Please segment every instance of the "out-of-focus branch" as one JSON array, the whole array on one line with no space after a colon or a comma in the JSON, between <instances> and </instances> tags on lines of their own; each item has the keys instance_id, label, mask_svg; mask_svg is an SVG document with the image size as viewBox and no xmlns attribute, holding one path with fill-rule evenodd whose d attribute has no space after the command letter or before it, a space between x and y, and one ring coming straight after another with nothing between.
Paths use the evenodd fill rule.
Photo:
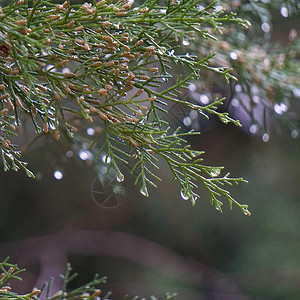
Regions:
<instances>
[{"instance_id":1,"label":"out-of-focus branch","mask_svg":"<svg viewBox=\"0 0 300 300\"><path fill-rule=\"evenodd\" d=\"M67 259L72 255L95 256L110 256L125 259L151 269L173 279L179 280L183 282L210 293L216 293L219 295L232 295L236 299L245 299L237 285L227 276L216 270L190 258L185 258L158 244L142 238L125 233L85 230L66 230L49 235L31 238L13 242L6 243L1 246L0 256L5 256L9 254L16 263L23 267L29 266L35 264L39 264L41 271L35 285L40 288L42 283L48 281L50 276L58 277L59 274L64 273ZM56 283L53 287L53 293L61 288L61 281Z\"/></svg>"}]
</instances>

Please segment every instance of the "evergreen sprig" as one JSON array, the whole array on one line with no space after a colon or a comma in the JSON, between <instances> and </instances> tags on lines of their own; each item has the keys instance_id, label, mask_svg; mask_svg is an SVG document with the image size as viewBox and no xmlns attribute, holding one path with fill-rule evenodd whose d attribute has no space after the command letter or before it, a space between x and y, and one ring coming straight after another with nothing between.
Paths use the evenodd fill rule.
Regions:
<instances>
[{"instance_id":1,"label":"evergreen sprig","mask_svg":"<svg viewBox=\"0 0 300 300\"><path fill-rule=\"evenodd\" d=\"M133 170L137 171L136 183L141 185L141 193L148 197L148 184L156 186L154 180L160 179L155 171L158 157L164 158L173 172L173 180L179 181L184 199L189 198L194 205L198 197L196 180L200 180L210 192L212 202L219 210L222 202L217 198L222 195L226 196L230 204L235 203L245 212L246 208L232 199L227 190L221 189L220 185L242 182L241 178L235 179L228 176L213 178L217 168L198 164L200 160L194 157L196 152L189 149L184 139L193 132L182 134L177 131L170 134L164 115L171 103L176 103L194 110L202 115L215 114L225 123L232 122L239 126L238 121L233 120L228 114L218 112L217 107L224 99L217 99L211 104L204 106L181 99L181 93L188 88L190 80L197 80L202 70L208 70L221 75L227 80L235 78L227 67L212 67L210 63L215 54L209 53L201 58L182 51L178 44L190 42L195 39L215 39L222 30L225 23L248 27L248 22L242 20L232 13L227 15L217 10L215 1L203 9L199 9L199 0L168 1L166 5L162 5L156 0L149 0L136 7L126 0L115 1L101 0L97 2L72 5L67 1L61 4L56 4L43 0L30 1L24 0L15 1L0 11L0 32L2 39L0 46L0 97L1 145L2 157L11 157L11 167L16 170L18 165L27 171L28 175L32 176L25 163L18 161L18 153L11 144L9 137L14 126L21 127L25 117L30 118L37 134L51 134L58 141L64 133L71 139L79 140L78 121L85 119L94 124L100 123L104 130L90 144L90 151L94 151L97 158L105 150L108 169L113 168L117 174L117 180L122 181L124 177L119 168L119 162L127 164L130 159L134 161ZM184 71L170 87L161 90L162 84L173 78L172 69L175 65L180 65ZM106 136L103 144L99 146L100 136ZM132 155L128 155L126 147L131 149ZM10 168L3 158L5 169Z\"/></svg>"},{"instance_id":2,"label":"evergreen sprig","mask_svg":"<svg viewBox=\"0 0 300 300\"><path fill-rule=\"evenodd\" d=\"M0 275L0 299L7 300L13 300L17 299L22 300L38 300L42 295L45 300L60 300L83 299L87 300L100 299L104 299L109 300L112 293L108 291L106 294L102 295L99 285L106 283L108 277L100 277L96 273L93 280L74 289L70 289L69 285L78 274L72 272L72 268L70 264L68 264L66 274L60 276L63 280L63 286L62 290L58 291L53 295L52 290L53 277L39 289L34 288L32 292L22 295L19 294L13 291L10 285L12 279L23 280L18 275L26 270L20 268L16 265L8 262L9 258L7 258L2 262L0 262L0 268L2 272ZM172 300L176 295L176 293L166 293L163 299L166 300ZM145 299L138 296L132 298L132 300ZM154 296L150 296L149 300L159 300ZM127 300L130 298L126 295L121 300Z\"/></svg>"},{"instance_id":3,"label":"evergreen sprig","mask_svg":"<svg viewBox=\"0 0 300 300\"><path fill-rule=\"evenodd\" d=\"M7 258L2 262L0 262L0 271L0 299L12 299L29 300L38 299L38 295L40 294L40 290L36 289L29 293L24 295L19 295L11 290L10 281L13 279L21 280L20 276L18 275L24 271L24 269L21 269L16 265L8 262L9 258Z\"/></svg>"},{"instance_id":4,"label":"evergreen sprig","mask_svg":"<svg viewBox=\"0 0 300 300\"><path fill-rule=\"evenodd\" d=\"M224 27L223 35L219 37L217 41L208 40L204 42L196 39L189 45L189 51L205 56L212 52L216 53L213 63L217 66L221 64L232 70L232 74L238 78L238 82L232 82L232 88L225 107L233 114L237 111L248 116L250 124L248 123L250 133L257 135L285 133L287 128L293 138L298 138L300 130L300 108L299 104L300 92L299 70L300 66L299 52L300 46L299 35L295 21L300 17L300 10L297 1L292 0L286 1L239 1L225 0L220 2L224 12L235 11L239 16L251 19L252 30L239 30L234 26ZM207 72L202 80L208 93L215 89L218 85L218 92L224 88L224 81L220 77L210 76ZM278 23L282 24L279 36ZM201 88L199 81L195 84Z\"/></svg>"}]
</instances>

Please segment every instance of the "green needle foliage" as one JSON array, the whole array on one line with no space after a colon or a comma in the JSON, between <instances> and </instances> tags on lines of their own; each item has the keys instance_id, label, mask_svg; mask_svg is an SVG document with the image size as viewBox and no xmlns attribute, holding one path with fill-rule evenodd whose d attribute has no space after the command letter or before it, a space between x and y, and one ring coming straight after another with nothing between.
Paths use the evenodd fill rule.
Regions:
<instances>
[{"instance_id":1,"label":"green needle foliage","mask_svg":"<svg viewBox=\"0 0 300 300\"><path fill-rule=\"evenodd\" d=\"M18 275L26 270L20 269L17 265L9 263L7 258L2 262L0 264L0 269L2 273L0 273L0 299L7 300L13 300L17 299L22 300L36 300L43 296L43 299L50 300L58 300L77 299L94 300L104 299L109 300L112 294L110 291L103 296L98 285L106 283L107 279L106 277L100 277L96 273L92 281L79 287L74 289L70 289L69 285L78 274L77 273L73 273L70 264L67 265L67 270L66 275L61 275L63 282L63 288L54 294L51 290L52 286L53 278L50 279L49 282L44 284L41 289L34 288L32 292L22 295L19 294L13 291L10 285L12 280L22 280ZM175 293L166 293L164 300L172 300L176 295ZM136 296L131 300L147 299ZM159 300L154 296L150 296L149 300ZM120 300L129 300L129 296L125 296Z\"/></svg>"},{"instance_id":2,"label":"green needle foliage","mask_svg":"<svg viewBox=\"0 0 300 300\"><path fill-rule=\"evenodd\" d=\"M213 64L226 66L233 69L232 74L238 78L238 82L232 80L230 90L226 103L226 108L233 116L235 111L243 111L250 121L244 121L245 129L256 136L261 137L265 134L268 136L274 134L289 134L294 138L299 137L300 119L300 108L299 104L300 92L299 70L300 66L300 46L298 24L300 13L299 1L290 0L284 1L219 0L220 9L237 13L241 17L251 20L251 30L244 30L231 25L223 28L223 33L217 41L196 39L188 45L189 51L206 55L212 52L216 53ZM205 86L205 91L209 96L213 96L218 85L217 92L224 90L224 80L216 76L211 76L208 72L201 80L195 83L194 90L201 91L202 86ZM202 6L211 1L202 1Z\"/></svg>"},{"instance_id":3,"label":"green needle foliage","mask_svg":"<svg viewBox=\"0 0 300 300\"><path fill-rule=\"evenodd\" d=\"M156 186L158 178L157 170L160 157L165 160L173 173L172 181L176 180L179 184L182 198L195 204L199 196L198 183L202 183L209 193L211 202L220 212L223 199L227 199L230 207L234 204L241 208L244 214L250 215L246 205L239 204L227 190L225 186L244 182L243 178L230 178L228 172L225 176L220 175L222 167L214 167L202 165L201 151L193 151L185 140L198 132L183 133L179 130L172 131L167 121L166 113L173 102L193 110L206 117L210 114L215 114L225 123L240 124L226 113L217 110L225 99L216 99L208 105L199 105L183 99L182 94L193 80L197 80L202 72L213 72L224 77L226 81L235 80L229 68L212 66L213 52L201 57L184 52L179 45L185 41L216 39L226 25L246 27L250 25L232 13L227 14L216 9L215 2L200 10L198 0L166 1L149 0L136 7L126 0L115 1L103 0L97 2L71 5L70 0L58 5L44 0L15 0L0 10L0 101L1 151L4 170L23 168L30 177L35 176L20 159L20 153L11 141L11 136L19 133L27 119L31 120L35 134L44 136L48 135L58 140L63 136L81 144L80 135L76 133L85 120L101 127L96 137L90 139L88 149L94 156L93 162L96 166L102 153L106 153L107 172L114 170L118 181L125 180L119 165L133 163L132 174L136 174L136 183L143 195L148 196L148 185ZM176 77L171 70L179 65L183 73ZM164 82L172 83L166 89L161 88Z\"/></svg>"}]
</instances>

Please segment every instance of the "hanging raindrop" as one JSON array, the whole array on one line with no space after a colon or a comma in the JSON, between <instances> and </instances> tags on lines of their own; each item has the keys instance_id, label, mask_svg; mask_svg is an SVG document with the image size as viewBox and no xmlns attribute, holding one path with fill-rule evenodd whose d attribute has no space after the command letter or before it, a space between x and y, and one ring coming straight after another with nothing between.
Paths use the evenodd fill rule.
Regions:
<instances>
[{"instance_id":1,"label":"hanging raindrop","mask_svg":"<svg viewBox=\"0 0 300 300\"><path fill-rule=\"evenodd\" d=\"M229 54L231 59L233 60L237 60L238 58L238 56L236 52L232 51L233 52L229 52L231 53Z\"/></svg>"},{"instance_id":2,"label":"hanging raindrop","mask_svg":"<svg viewBox=\"0 0 300 300\"><path fill-rule=\"evenodd\" d=\"M189 114L191 119L195 119L199 116L198 115L197 111L193 110L191 110Z\"/></svg>"},{"instance_id":3,"label":"hanging raindrop","mask_svg":"<svg viewBox=\"0 0 300 300\"><path fill-rule=\"evenodd\" d=\"M183 120L183 124L188 127L191 126L192 122L191 118L189 117L185 117Z\"/></svg>"},{"instance_id":4,"label":"hanging raindrop","mask_svg":"<svg viewBox=\"0 0 300 300\"><path fill-rule=\"evenodd\" d=\"M264 142L268 142L269 140L269 134L268 133L264 133L262 136L263 143Z\"/></svg>"},{"instance_id":5,"label":"hanging raindrop","mask_svg":"<svg viewBox=\"0 0 300 300\"><path fill-rule=\"evenodd\" d=\"M55 172L54 170L53 176L56 178L54 179L61 180L63 177L63 173L61 171L57 170Z\"/></svg>"},{"instance_id":6,"label":"hanging raindrop","mask_svg":"<svg viewBox=\"0 0 300 300\"><path fill-rule=\"evenodd\" d=\"M275 112L280 115L287 111L288 110L288 106L286 104L282 103L275 103L273 107Z\"/></svg>"},{"instance_id":7,"label":"hanging raindrop","mask_svg":"<svg viewBox=\"0 0 300 300\"><path fill-rule=\"evenodd\" d=\"M67 67L62 69L62 73L69 73L72 71Z\"/></svg>"},{"instance_id":8,"label":"hanging raindrop","mask_svg":"<svg viewBox=\"0 0 300 300\"><path fill-rule=\"evenodd\" d=\"M210 170L210 174L212 177L216 177L220 175L221 171L222 170L218 168L214 168L211 172Z\"/></svg>"},{"instance_id":9,"label":"hanging raindrop","mask_svg":"<svg viewBox=\"0 0 300 300\"><path fill-rule=\"evenodd\" d=\"M188 200L189 198L189 196L185 190L181 190L180 193L182 199L184 200Z\"/></svg>"},{"instance_id":10,"label":"hanging raindrop","mask_svg":"<svg viewBox=\"0 0 300 300\"><path fill-rule=\"evenodd\" d=\"M186 46L190 45L190 42L186 39L184 39L182 43L185 47Z\"/></svg>"},{"instance_id":11,"label":"hanging raindrop","mask_svg":"<svg viewBox=\"0 0 300 300\"><path fill-rule=\"evenodd\" d=\"M199 97L199 102L205 105L209 104L210 101L207 95L203 94L202 93Z\"/></svg>"},{"instance_id":12,"label":"hanging raindrop","mask_svg":"<svg viewBox=\"0 0 300 300\"><path fill-rule=\"evenodd\" d=\"M298 98L300 98L300 88L295 88L293 91L294 96Z\"/></svg>"},{"instance_id":13,"label":"hanging raindrop","mask_svg":"<svg viewBox=\"0 0 300 300\"><path fill-rule=\"evenodd\" d=\"M261 29L266 33L270 32L271 28L269 24L265 22L261 24Z\"/></svg>"},{"instance_id":14,"label":"hanging raindrop","mask_svg":"<svg viewBox=\"0 0 300 300\"><path fill-rule=\"evenodd\" d=\"M240 104L238 99L234 98L233 98L231 102L231 105L234 107L238 107L239 105Z\"/></svg>"},{"instance_id":15,"label":"hanging raindrop","mask_svg":"<svg viewBox=\"0 0 300 300\"><path fill-rule=\"evenodd\" d=\"M148 197L149 195L148 191L146 186L142 186L140 190L140 193L145 196Z\"/></svg>"},{"instance_id":16,"label":"hanging raindrop","mask_svg":"<svg viewBox=\"0 0 300 300\"><path fill-rule=\"evenodd\" d=\"M79 155L79 157L80 159L86 161L84 160L88 160L92 158L92 153L90 151L86 150L81 150L78 155Z\"/></svg>"},{"instance_id":17,"label":"hanging raindrop","mask_svg":"<svg viewBox=\"0 0 300 300\"><path fill-rule=\"evenodd\" d=\"M50 64L45 67L46 71L49 71L50 69L50 72L56 72L56 68L53 67L55 66Z\"/></svg>"},{"instance_id":18,"label":"hanging raindrop","mask_svg":"<svg viewBox=\"0 0 300 300\"><path fill-rule=\"evenodd\" d=\"M118 173L117 177L116 175L116 180L119 182L123 182L125 177L124 176L122 173Z\"/></svg>"},{"instance_id":19,"label":"hanging raindrop","mask_svg":"<svg viewBox=\"0 0 300 300\"><path fill-rule=\"evenodd\" d=\"M54 124L50 123L49 122L49 127L53 130L57 129L56 128ZM48 112L51 113L52 113L50 109Z\"/></svg>"},{"instance_id":20,"label":"hanging raindrop","mask_svg":"<svg viewBox=\"0 0 300 300\"><path fill-rule=\"evenodd\" d=\"M73 155L73 151L69 150L68 151L67 150L65 154L67 158L71 158Z\"/></svg>"},{"instance_id":21,"label":"hanging raindrop","mask_svg":"<svg viewBox=\"0 0 300 300\"><path fill-rule=\"evenodd\" d=\"M299 134L298 130L294 129L291 131L291 137L295 139L299 136Z\"/></svg>"},{"instance_id":22,"label":"hanging raindrop","mask_svg":"<svg viewBox=\"0 0 300 300\"><path fill-rule=\"evenodd\" d=\"M239 93L242 92L242 86L238 84L237 85L236 84L234 88L235 90L235 91Z\"/></svg>"},{"instance_id":23,"label":"hanging raindrop","mask_svg":"<svg viewBox=\"0 0 300 300\"><path fill-rule=\"evenodd\" d=\"M192 155L190 156L194 158L197 157L202 153L199 151L194 151L190 153Z\"/></svg>"},{"instance_id":24,"label":"hanging raindrop","mask_svg":"<svg viewBox=\"0 0 300 300\"><path fill-rule=\"evenodd\" d=\"M103 163L109 164L111 161L111 157L106 155L102 155L101 160L102 158Z\"/></svg>"},{"instance_id":25,"label":"hanging raindrop","mask_svg":"<svg viewBox=\"0 0 300 300\"><path fill-rule=\"evenodd\" d=\"M220 11L224 10L224 7L220 6L222 5L217 5L215 8L216 13L217 12L221 12Z\"/></svg>"},{"instance_id":26,"label":"hanging raindrop","mask_svg":"<svg viewBox=\"0 0 300 300\"><path fill-rule=\"evenodd\" d=\"M260 97L257 95L253 95L252 99L254 103L258 104L260 101Z\"/></svg>"},{"instance_id":27,"label":"hanging raindrop","mask_svg":"<svg viewBox=\"0 0 300 300\"><path fill-rule=\"evenodd\" d=\"M288 17L289 13L287 7L283 6L282 6L280 10L281 15L286 18Z\"/></svg>"},{"instance_id":28,"label":"hanging raindrop","mask_svg":"<svg viewBox=\"0 0 300 300\"><path fill-rule=\"evenodd\" d=\"M89 127L88 129L87 127L86 133L91 136L93 136L95 133L95 129L91 127Z\"/></svg>"},{"instance_id":29,"label":"hanging raindrop","mask_svg":"<svg viewBox=\"0 0 300 300\"><path fill-rule=\"evenodd\" d=\"M188 88L191 92L195 92L197 89L196 85L194 83L190 83L188 87Z\"/></svg>"},{"instance_id":30,"label":"hanging raindrop","mask_svg":"<svg viewBox=\"0 0 300 300\"><path fill-rule=\"evenodd\" d=\"M258 128L256 124L252 124L249 128L249 131L252 135L253 134L257 133L258 129Z\"/></svg>"}]
</instances>

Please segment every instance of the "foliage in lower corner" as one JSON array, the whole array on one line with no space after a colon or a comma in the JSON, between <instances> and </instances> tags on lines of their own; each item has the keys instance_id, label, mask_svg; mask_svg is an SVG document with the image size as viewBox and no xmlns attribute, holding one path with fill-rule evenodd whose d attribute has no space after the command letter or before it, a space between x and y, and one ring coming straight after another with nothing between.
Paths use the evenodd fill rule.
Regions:
<instances>
[{"instance_id":1,"label":"foliage in lower corner","mask_svg":"<svg viewBox=\"0 0 300 300\"><path fill-rule=\"evenodd\" d=\"M72 269L69 263L67 266L67 270L66 275L61 275L64 283L63 285L63 289L53 294L51 289L53 278L50 278L49 282L45 283L40 289L34 288L33 291L23 295L21 295L13 291L10 285L10 281L14 279L21 280L20 276L18 275L26 270L20 268L16 265L8 262L9 258L7 258L2 262L0 262L0 268L2 272L0 275L0 299L7 300L13 300L17 299L24 300L38 300L42 295L45 300L54 300L58 299L62 300L73 299L98 300L102 299L109 300L112 293L109 292L102 296L99 286L101 284L106 283L107 277L100 277L96 273L93 280L75 289L69 289L68 285L77 275L76 273L72 273ZM175 293L166 293L164 300L172 300L176 295ZM149 300L159 300L154 296L150 296ZM125 296L120 300L129 300L129 296ZM132 300L142 299L136 295Z\"/></svg>"}]
</instances>

